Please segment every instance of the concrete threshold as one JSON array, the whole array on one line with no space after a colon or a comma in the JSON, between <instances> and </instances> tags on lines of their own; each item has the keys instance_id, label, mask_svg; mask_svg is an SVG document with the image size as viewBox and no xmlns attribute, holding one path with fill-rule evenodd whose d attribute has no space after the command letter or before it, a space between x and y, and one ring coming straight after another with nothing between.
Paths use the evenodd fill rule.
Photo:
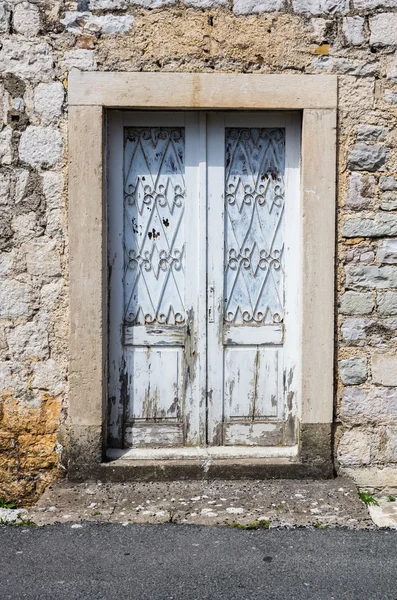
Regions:
<instances>
[{"instance_id":1,"label":"concrete threshold","mask_svg":"<svg viewBox=\"0 0 397 600\"><path fill-rule=\"evenodd\" d=\"M235 527L256 526L262 520L264 528L308 526L323 528L341 526L357 529L373 527L367 508L359 499L356 486L350 479L339 478L330 480L250 480L246 479L224 480L153 481L149 482L140 481L124 483L86 482L77 484L64 480L49 486L37 504L29 512L29 518L39 525L61 522L75 522L83 521L131 523L180 523L214 525L226 525Z\"/></svg>"}]
</instances>

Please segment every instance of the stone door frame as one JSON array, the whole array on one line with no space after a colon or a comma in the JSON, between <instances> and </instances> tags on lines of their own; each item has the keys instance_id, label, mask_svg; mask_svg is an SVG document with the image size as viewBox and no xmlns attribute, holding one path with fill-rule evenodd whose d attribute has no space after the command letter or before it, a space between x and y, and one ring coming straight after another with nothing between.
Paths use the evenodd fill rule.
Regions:
<instances>
[{"instance_id":1,"label":"stone door frame","mask_svg":"<svg viewBox=\"0 0 397 600\"><path fill-rule=\"evenodd\" d=\"M69 467L69 477L76 480L91 477L122 479L163 475L188 477L203 476L202 464L179 465L158 469L159 465L120 466L114 463L103 463L106 449L107 333L107 302L106 115L109 109L172 110L290 110L302 113L301 164L301 280L304 284L299 300L302 322L299 348L301 369L300 384L301 405L298 459L270 459L243 464L235 461L231 464L214 463L207 474L214 476L247 476L249 466L254 477L278 476L331 476L333 471L331 433L333 417L335 220L336 210L336 137L337 77L330 75L292 75L86 72L72 71L69 76L69 233L70 270Z\"/></svg>"}]
</instances>

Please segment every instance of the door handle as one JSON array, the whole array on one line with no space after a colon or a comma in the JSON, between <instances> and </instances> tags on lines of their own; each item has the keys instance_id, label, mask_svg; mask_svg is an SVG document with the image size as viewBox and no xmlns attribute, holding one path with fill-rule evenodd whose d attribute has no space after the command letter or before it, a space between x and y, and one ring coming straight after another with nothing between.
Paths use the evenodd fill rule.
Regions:
<instances>
[{"instance_id":1,"label":"door handle","mask_svg":"<svg viewBox=\"0 0 397 600\"><path fill-rule=\"evenodd\" d=\"M208 322L213 323L214 321L214 315L215 309L214 305L215 291L215 287L212 283L210 286L209 284L208 295Z\"/></svg>"}]
</instances>

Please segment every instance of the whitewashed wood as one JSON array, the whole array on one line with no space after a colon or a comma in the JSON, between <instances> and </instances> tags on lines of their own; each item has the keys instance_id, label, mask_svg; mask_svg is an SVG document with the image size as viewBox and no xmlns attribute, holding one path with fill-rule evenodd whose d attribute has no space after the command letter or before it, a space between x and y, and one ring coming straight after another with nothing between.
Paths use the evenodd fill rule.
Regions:
<instances>
[{"instance_id":1,"label":"whitewashed wood","mask_svg":"<svg viewBox=\"0 0 397 600\"><path fill-rule=\"evenodd\" d=\"M198 114L120 113L115 116L109 146L109 159L114 168L110 171L109 200L111 280L110 305L112 316L110 323L110 335L113 342L110 346L111 377L109 390L111 394L110 439L116 447L126 445L127 423L143 419L149 424L156 423L156 431L161 435L161 420L164 425L164 444L169 445L168 420L173 419L179 420L185 443L200 443L200 419L205 410L200 401L205 382L199 385L198 378L203 376L203 369L199 370L200 359L205 361L205 355L199 356L197 347L199 302L198 256L199 230L192 225L199 221L199 199ZM172 230L171 220L175 211L172 202L174 197L169 185L173 177L173 164L171 160L166 165L150 153L162 142L167 144L172 131L182 132L185 139L185 166L178 170L176 185L180 185L183 198L183 216L178 215L178 226L167 236L164 220L168 220L168 228ZM188 285L181 275L169 291L165 278L161 277L158 260L162 253L173 254L176 241L184 248L181 264L189 273ZM137 147L135 136L145 134L146 162L141 160L131 170L131 147L125 156L124 172L126 179L124 187L120 166L120 151L123 141L123 130L132 131L132 139ZM142 280L145 285L144 302L139 305L142 287L136 286L123 268L131 259L131 249L133 258L149 268ZM134 228L130 228L131 206L146 207L157 210L155 224L135 209ZM163 215L154 202L156 193L161 192L159 186L169 184L160 201L169 212ZM134 198L127 205L126 220L123 227L122 190ZM147 235L154 228L160 231L160 237L148 236L143 244L135 241L141 230ZM151 162L150 190L143 188L140 179L145 172L145 184ZM190 225L189 236L184 236L183 222L187 218ZM137 295L139 310L135 310L131 294ZM150 202L145 202L145 194L151 195ZM118 280L112 288L117 273Z\"/></svg>"},{"instance_id":2,"label":"whitewashed wood","mask_svg":"<svg viewBox=\"0 0 397 600\"><path fill-rule=\"evenodd\" d=\"M208 381L209 393L208 416L208 443L217 444L225 443L225 437L229 421L235 419L252 419L270 416L278 419L281 424L287 416L295 419L299 400L297 388L299 382L294 370L298 361L297 332L299 328L297 311L293 308L298 296L298 278L292 273L300 263L292 258L299 253L299 220L296 215L299 210L299 153L299 131L297 118L286 113L264 114L245 113L238 115L231 113L209 115L208 172L209 210L208 232L209 240L208 280L215 306L213 323L208 323ZM281 298L285 297L286 322L271 330L268 325L253 327L247 325L227 326L223 322L222 306L226 295L222 281L224 259L223 230L224 189L225 171L222 167L225 163L225 127L286 128L286 146L284 174L285 196L288 207L285 212L285 227L288 231L288 249L285 254L286 281L291 275L291 280L284 293L282 284L279 288ZM246 443L258 443L258 437L248 437ZM294 444L291 435L284 443ZM278 244L283 248L283 241L280 237ZM237 220L232 224L235 230ZM291 341L288 336L291 327ZM251 242L258 239L256 234ZM291 322L294 315L296 323ZM251 430L245 429L249 436Z\"/></svg>"},{"instance_id":3,"label":"whitewashed wood","mask_svg":"<svg viewBox=\"0 0 397 600\"><path fill-rule=\"evenodd\" d=\"M183 445L184 441L183 424L158 424L134 423L133 426L126 425L125 436L125 448L135 448L139 449L144 448L176 448Z\"/></svg>"},{"instance_id":4,"label":"whitewashed wood","mask_svg":"<svg viewBox=\"0 0 397 600\"><path fill-rule=\"evenodd\" d=\"M249 423L229 423L225 425L224 437L225 445L230 446L277 446L282 444L282 431L283 427L281 422L274 423L253 422Z\"/></svg>"},{"instance_id":5,"label":"whitewashed wood","mask_svg":"<svg viewBox=\"0 0 397 600\"><path fill-rule=\"evenodd\" d=\"M282 344L284 336L284 328L283 324L259 326L239 325L241 326L230 326L224 324L223 331L223 343L226 345L235 345L248 344L257 345Z\"/></svg>"},{"instance_id":6,"label":"whitewashed wood","mask_svg":"<svg viewBox=\"0 0 397 600\"><path fill-rule=\"evenodd\" d=\"M185 327L175 326L128 326L124 328L124 343L139 346L167 346L183 346L185 341Z\"/></svg>"},{"instance_id":7,"label":"whitewashed wood","mask_svg":"<svg viewBox=\"0 0 397 600\"><path fill-rule=\"evenodd\" d=\"M282 358L283 358L282 348L272 347L240 346L238 347L226 347L224 351L224 378L225 382L224 395L224 413L223 417L225 422L234 419L243 419L252 420L267 417L277 417L280 399L284 397L283 386Z\"/></svg>"},{"instance_id":8,"label":"whitewashed wood","mask_svg":"<svg viewBox=\"0 0 397 600\"><path fill-rule=\"evenodd\" d=\"M335 108L337 104L337 75L299 75L211 73L187 73L83 72L74 70L69 73L68 88L70 105L98 105L115 108L160 109L211 109L294 110L312 108Z\"/></svg>"}]
</instances>

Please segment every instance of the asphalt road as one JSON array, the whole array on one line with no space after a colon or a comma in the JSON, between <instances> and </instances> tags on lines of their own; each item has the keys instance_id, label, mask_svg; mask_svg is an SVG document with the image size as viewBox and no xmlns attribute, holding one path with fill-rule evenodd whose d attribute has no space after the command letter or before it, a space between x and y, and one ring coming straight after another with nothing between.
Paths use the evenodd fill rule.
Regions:
<instances>
[{"instance_id":1,"label":"asphalt road","mask_svg":"<svg viewBox=\"0 0 397 600\"><path fill-rule=\"evenodd\" d=\"M210 527L175 525L131 525L83 523L81 528L74 528L69 524L33 528L0 526L0 599L105 600L298 600L381 600L397 600L397 531L366 531L299 529L293 530L243 531L224 527Z\"/></svg>"}]
</instances>

